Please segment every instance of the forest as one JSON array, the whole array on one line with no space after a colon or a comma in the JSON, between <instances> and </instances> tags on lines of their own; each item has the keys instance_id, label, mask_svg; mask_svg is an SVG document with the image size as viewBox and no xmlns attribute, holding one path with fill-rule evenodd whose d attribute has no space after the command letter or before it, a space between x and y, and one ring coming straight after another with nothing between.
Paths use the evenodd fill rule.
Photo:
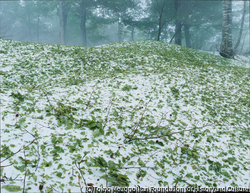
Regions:
<instances>
[{"instance_id":1,"label":"forest","mask_svg":"<svg viewBox=\"0 0 250 193\"><path fill-rule=\"evenodd\" d=\"M91 192L120 193L166 193L166 187L174 191L193 192L197 191L214 192L232 191L237 192L250 192L250 64L249 32L250 26L249 1L160 0L82 0L24 1L0 1L0 192L45 193L87 193Z\"/></svg>"},{"instance_id":2,"label":"forest","mask_svg":"<svg viewBox=\"0 0 250 193\"><path fill-rule=\"evenodd\" d=\"M221 51L226 42L222 43L223 35L230 43L225 45L231 46L231 52L243 55L249 55L250 50L249 45L250 41L249 36L249 30L250 26L249 17L249 6L247 1L227 1L183 0L184 1L176 0L67 0L63 1L0 1L0 37L14 40L55 44L60 44L90 47L115 42L139 40L154 40L173 43L196 49L210 51ZM222 29L228 25L223 20L224 17L229 18L230 29ZM224 9L231 9L230 17L223 16L230 13ZM231 38L226 35L229 30L231 34ZM227 7L228 2L231 6Z\"/></svg>"}]
</instances>

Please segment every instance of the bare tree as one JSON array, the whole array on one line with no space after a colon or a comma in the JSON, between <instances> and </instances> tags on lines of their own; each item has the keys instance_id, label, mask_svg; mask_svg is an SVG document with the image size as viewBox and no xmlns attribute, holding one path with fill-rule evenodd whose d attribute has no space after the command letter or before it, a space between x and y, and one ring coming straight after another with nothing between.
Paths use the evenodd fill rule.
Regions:
<instances>
[{"instance_id":1,"label":"bare tree","mask_svg":"<svg viewBox=\"0 0 250 193\"><path fill-rule=\"evenodd\" d=\"M222 42L220 51L220 55L226 58L234 58L234 54L232 44L232 0L223 0L223 14L222 31Z\"/></svg>"},{"instance_id":2,"label":"bare tree","mask_svg":"<svg viewBox=\"0 0 250 193\"><path fill-rule=\"evenodd\" d=\"M169 15L172 15L168 13L170 8L168 7L171 5L167 4L168 0L158 1L160 0L151 0L151 2L153 6L154 10L156 13L158 17L158 28L157 39L155 40L160 41L162 30L167 24L169 22L175 17L173 16L172 18L168 18Z\"/></svg>"},{"instance_id":3,"label":"bare tree","mask_svg":"<svg viewBox=\"0 0 250 193\"><path fill-rule=\"evenodd\" d=\"M3 38L5 33L6 33L6 26L3 26L2 23L3 23L2 20L4 19L3 16L2 10L1 7L1 0L0 3L0 38Z\"/></svg>"},{"instance_id":4,"label":"bare tree","mask_svg":"<svg viewBox=\"0 0 250 193\"><path fill-rule=\"evenodd\" d=\"M244 23L244 21L246 13L246 1L244 1L244 4L242 16L240 29L238 39L234 47L234 54L235 54L238 47L240 43L242 35Z\"/></svg>"},{"instance_id":5,"label":"bare tree","mask_svg":"<svg viewBox=\"0 0 250 193\"><path fill-rule=\"evenodd\" d=\"M174 1L175 5L175 10L177 17L176 15L175 28L175 44L182 45L181 38L181 32L182 24L180 19L179 18L178 14L180 7L180 0L176 0Z\"/></svg>"},{"instance_id":6,"label":"bare tree","mask_svg":"<svg viewBox=\"0 0 250 193\"><path fill-rule=\"evenodd\" d=\"M86 3L87 4L86 0L81 0L80 4L81 12L81 26L82 38L83 46L86 46L87 44L87 39L86 35L87 37L86 30L86 11L87 13L86 5L87 7Z\"/></svg>"},{"instance_id":7,"label":"bare tree","mask_svg":"<svg viewBox=\"0 0 250 193\"><path fill-rule=\"evenodd\" d=\"M60 36L61 44L65 44L66 29L67 25L67 18L69 10L70 4L72 2L67 1L67 2L63 0L61 0L59 3L59 11L60 27Z\"/></svg>"},{"instance_id":8,"label":"bare tree","mask_svg":"<svg viewBox=\"0 0 250 193\"><path fill-rule=\"evenodd\" d=\"M250 0L249 2L249 47L250 45ZM249 55L250 53L250 46L249 48ZM250 62L250 57L249 59L249 64Z\"/></svg>"}]
</instances>

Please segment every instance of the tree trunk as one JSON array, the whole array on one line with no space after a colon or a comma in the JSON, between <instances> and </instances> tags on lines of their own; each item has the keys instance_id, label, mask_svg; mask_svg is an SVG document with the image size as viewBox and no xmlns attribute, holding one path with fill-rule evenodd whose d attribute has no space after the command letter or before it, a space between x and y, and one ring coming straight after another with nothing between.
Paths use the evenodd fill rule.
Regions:
<instances>
[{"instance_id":1,"label":"tree trunk","mask_svg":"<svg viewBox=\"0 0 250 193\"><path fill-rule=\"evenodd\" d=\"M64 25L63 12L63 3L64 5L63 1L60 1L59 4L59 11L60 25L60 36L61 44L63 44L64 46L65 42L65 33L64 29L65 29L64 27L65 23Z\"/></svg>"},{"instance_id":2,"label":"tree trunk","mask_svg":"<svg viewBox=\"0 0 250 193\"><path fill-rule=\"evenodd\" d=\"M165 18L164 20L164 14L166 11L167 10L163 10L168 6L166 4L168 0L164 0L159 3L159 0L152 0L151 2L154 8L157 13L155 14L160 14L156 17L158 17L158 24L157 28L158 31L156 39L158 41L160 41L161 37L161 35L163 28L166 24L169 21L173 19L168 20Z\"/></svg>"},{"instance_id":3,"label":"tree trunk","mask_svg":"<svg viewBox=\"0 0 250 193\"><path fill-rule=\"evenodd\" d=\"M175 44L182 45L181 38L181 26L182 28L181 23L179 20L176 20L175 25L175 34L176 32L175 39Z\"/></svg>"},{"instance_id":4,"label":"tree trunk","mask_svg":"<svg viewBox=\"0 0 250 193\"><path fill-rule=\"evenodd\" d=\"M40 20L39 16L40 18L40 13L38 13L37 18L37 42L39 42L39 30Z\"/></svg>"},{"instance_id":5,"label":"tree trunk","mask_svg":"<svg viewBox=\"0 0 250 193\"><path fill-rule=\"evenodd\" d=\"M63 44L63 45L67 42L65 41L66 39L66 33L67 19L67 15L66 6L67 6L65 2L64 1L60 1L59 4L59 11L60 27L60 36L61 44Z\"/></svg>"},{"instance_id":6,"label":"tree trunk","mask_svg":"<svg viewBox=\"0 0 250 193\"><path fill-rule=\"evenodd\" d=\"M120 14L118 14L118 15L118 42L121 42L122 40L122 29L121 22L120 19L121 21Z\"/></svg>"},{"instance_id":7,"label":"tree trunk","mask_svg":"<svg viewBox=\"0 0 250 193\"><path fill-rule=\"evenodd\" d=\"M226 58L234 58L233 56L232 39L232 0L223 0L223 15L222 32L222 42L221 46L220 55Z\"/></svg>"},{"instance_id":8,"label":"tree trunk","mask_svg":"<svg viewBox=\"0 0 250 193\"><path fill-rule=\"evenodd\" d=\"M63 19L64 27L64 42L66 45L67 41L66 37L67 31L66 32L67 23L67 15L68 15L65 11L65 7L64 9Z\"/></svg>"},{"instance_id":9,"label":"tree trunk","mask_svg":"<svg viewBox=\"0 0 250 193\"><path fill-rule=\"evenodd\" d=\"M249 3L249 38L248 36L249 42L249 56L250 54L250 0ZM250 62L250 56L249 58L249 64Z\"/></svg>"},{"instance_id":10,"label":"tree trunk","mask_svg":"<svg viewBox=\"0 0 250 193\"><path fill-rule=\"evenodd\" d=\"M234 54L235 54L238 47L240 43L243 30L244 22L246 11L246 1L244 1L243 13L242 16L240 30L239 34L238 39L234 47Z\"/></svg>"},{"instance_id":11,"label":"tree trunk","mask_svg":"<svg viewBox=\"0 0 250 193\"><path fill-rule=\"evenodd\" d=\"M180 19L178 17L178 13L180 6L180 0L175 0L174 4L175 2L176 21L175 19L175 38L174 36L175 40L175 44L181 45L182 44L181 41L181 31L182 25Z\"/></svg>"},{"instance_id":12,"label":"tree trunk","mask_svg":"<svg viewBox=\"0 0 250 193\"><path fill-rule=\"evenodd\" d=\"M185 24L184 27L185 37L186 47L187 47L191 48L190 33L189 32L190 28L189 30L190 26L187 24Z\"/></svg>"},{"instance_id":13,"label":"tree trunk","mask_svg":"<svg viewBox=\"0 0 250 193\"><path fill-rule=\"evenodd\" d=\"M245 43L245 40L247 35L245 34L243 38L242 37L243 40L241 46L241 51L240 49L239 53L242 53ZM249 43L249 45L250 45L250 44Z\"/></svg>"},{"instance_id":14,"label":"tree trunk","mask_svg":"<svg viewBox=\"0 0 250 193\"><path fill-rule=\"evenodd\" d=\"M162 26L161 28L162 23L161 25L162 15L162 13L160 13L159 22L158 26L158 30L157 41L160 41L161 32Z\"/></svg>"},{"instance_id":15,"label":"tree trunk","mask_svg":"<svg viewBox=\"0 0 250 193\"><path fill-rule=\"evenodd\" d=\"M131 41L134 41L134 33L135 29L133 25L131 31Z\"/></svg>"},{"instance_id":16,"label":"tree trunk","mask_svg":"<svg viewBox=\"0 0 250 193\"><path fill-rule=\"evenodd\" d=\"M164 4L163 4L159 14L161 15L159 15L158 30L157 41L160 41L161 36L161 32L163 27L165 24L166 23L162 24L162 18L163 14L166 1L164 1Z\"/></svg>"},{"instance_id":17,"label":"tree trunk","mask_svg":"<svg viewBox=\"0 0 250 193\"><path fill-rule=\"evenodd\" d=\"M29 36L29 40L27 41L32 41L31 27L31 23L30 14L30 10L28 10L28 31L29 35L27 36Z\"/></svg>"},{"instance_id":18,"label":"tree trunk","mask_svg":"<svg viewBox=\"0 0 250 193\"><path fill-rule=\"evenodd\" d=\"M87 46L87 40L86 25L86 0L82 0L80 4L81 12L81 24L82 40L82 44L83 46Z\"/></svg>"}]
</instances>

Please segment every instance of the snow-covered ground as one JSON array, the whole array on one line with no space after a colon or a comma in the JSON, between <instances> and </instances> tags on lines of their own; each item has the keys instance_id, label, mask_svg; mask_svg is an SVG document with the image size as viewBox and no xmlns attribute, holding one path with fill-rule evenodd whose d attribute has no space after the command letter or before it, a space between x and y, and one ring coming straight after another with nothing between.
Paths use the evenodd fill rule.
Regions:
<instances>
[{"instance_id":1,"label":"snow-covered ground","mask_svg":"<svg viewBox=\"0 0 250 193\"><path fill-rule=\"evenodd\" d=\"M250 68L250 56L248 57L241 55L237 55L233 58L236 60L236 63L232 62L232 65L236 65L237 67L237 63L240 62L242 66L242 67L249 68ZM204 52L215 55L219 56L220 55L219 52L208 51L204 51Z\"/></svg>"},{"instance_id":2,"label":"snow-covered ground","mask_svg":"<svg viewBox=\"0 0 250 193\"><path fill-rule=\"evenodd\" d=\"M171 44L152 41L145 41L117 43L90 48L28 43L0 39L1 107L1 166L7 166L1 168L2 192L14 191L41 192L78 192L85 191L85 186L106 187L122 186L129 187L189 187L193 186L208 187L250 187L250 78L250 69L245 62L225 59L218 56Z\"/></svg>"}]
</instances>

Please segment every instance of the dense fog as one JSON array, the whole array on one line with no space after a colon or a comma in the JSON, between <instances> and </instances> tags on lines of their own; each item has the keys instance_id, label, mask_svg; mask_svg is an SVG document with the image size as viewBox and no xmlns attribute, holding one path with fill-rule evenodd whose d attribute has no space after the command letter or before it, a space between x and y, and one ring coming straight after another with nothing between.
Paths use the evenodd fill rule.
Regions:
<instances>
[{"instance_id":1,"label":"dense fog","mask_svg":"<svg viewBox=\"0 0 250 193\"><path fill-rule=\"evenodd\" d=\"M95 46L115 42L137 40L155 40L174 43L196 49L212 51L219 51L222 39L222 17L223 13L221 1L158 0L75 0L71 1L0 1L0 38L23 41L82 46ZM249 2L244 4L244 1L233 1L232 6L233 21L232 28L233 45L235 45L239 36L240 42L237 49L237 53L245 55L250 53L249 42L249 30L250 26L249 17ZM177 40L176 25L180 28L179 40ZM241 22L243 27L242 35L240 35Z\"/></svg>"}]
</instances>

